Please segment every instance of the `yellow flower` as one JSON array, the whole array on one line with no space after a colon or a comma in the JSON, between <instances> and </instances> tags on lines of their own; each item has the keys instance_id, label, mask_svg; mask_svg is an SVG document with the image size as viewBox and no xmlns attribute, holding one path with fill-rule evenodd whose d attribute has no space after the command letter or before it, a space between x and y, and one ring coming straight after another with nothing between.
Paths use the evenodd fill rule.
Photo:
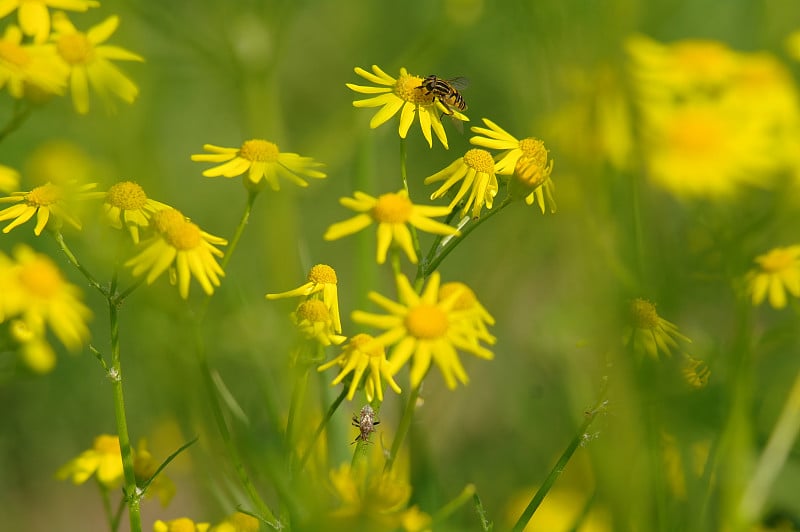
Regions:
<instances>
[{"instance_id":1,"label":"yellow flower","mask_svg":"<svg viewBox=\"0 0 800 532\"><path fill-rule=\"evenodd\" d=\"M78 31L63 12L56 12L53 17L54 32L52 39L61 58L69 69L69 80L74 107L79 114L86 114L89 110L89 84L103 98L109 109L113 109L112 95L116 96L127 103L132 103L138 95L138 87L118 69L111 61L145 61L142 57L120 47L102 44L115 32L119 24L119 17L112 16L85 32Z\"/></svg>"},{"instance_id":2,"label":"yellow flower","mask_svg":"<svg viewBox=\"0 0 800 532\"><path fill-rule=\"evenodd\" d=\"M292 320L305 337L320 342L323 346L338 345L345 341L347 337L336 334L332 314L329 308L322 300L316 299L308 299L300 304L291 316Z\"/></svg>"},{"instance_id":3,"label":"yellow flower","mask_svg":"<svg viewBox=\"0 0 800 532\"><path fill-rule=\"evenodd\" d=\"M435 192L431 194L430 199L435 200L442 196L455 184L462 180L461 185L448 207L451 211L458 204L470 188L470 195L466 200L462 209L462 217L472 207L472 217L477 218L485 204L488 210L492 208L493 200L497 193L499 188L495 172L494 160L488 151L480 149L470 149L461 157L442 170L425 178L424 183L428 184L440 181L445 181Z\"/></svg>"},{"instance_id":4,"label":"yellow flower","mask_svg":"<svg viewBox=\"0 0 800 532\"><path fill-rule=\"evenodd\" d=\"M684 356L684 361L681 368L681 373L685 381L691 386L697 389L703 388L707 385L711 372L706 363L702 360L696 359L686 353Z\"/></svg>"},{"instance_id":5,"label":"yellow flower","mask_svg":"<svg viewBox=\"0 0 800 532\"><path fill-rule=\"evenodd\" d=\"M467 322L474 333L475 339L484 341L490 344L494 344L496 339L488 330L487 325L495 325L495 320L482 304L478 301L474 292L466 284L459 282L449 282L441 284L438 297L440 301L445 300L455 293L459 294L453 305L453 311L458 312L463 312L463 319Z\"/></svg>"},{"instance_id":6,"label":"yellow flower","mask_svg":"<svg viewBox=\"0 0 800 532\"><path fill-rule=\"evenodd\" d=\"M190 519L185 517L183 517L168 521L156 520L153 526L153 532L208 532L210 525L209 523L196 523Z\"/></svg>"},{"instance_id":7,"label":"yellow flower","mask_svg":"<svg viewBox=\"0 0 800 532\"><path fill-rule=\"evenodd\" d=\"M672 349L678 349L677 339L691 343L690 339L680 333L676 325L660 317L657 312L654 304L638 297L630 303L631 330L628 336L628 345L632 345L634 350L643 351L653 358L658 359L659 352L671 357Z\"/></svg>"},{"instance_id":8,"label":"yellow flower","mask_svg":"<svg viewBox=\"0 0 800 532\"><path fill-rule=\"evenodd\" d=\"M795 298L800 297L800 244L791 246L774 248L767 253L756 257L755 261L758 265L757 269L750 270L747 275L747 289L751 296L753 305L760 305L768 295L770 304L773 308L780 309L786 306L787 302L786 291Z\"/></svg>"},{"instance_id":9,"label":"yellow flower","mask_svg":"<svg viewBox=\"0 0 800 532\"><path fill-rule=\"evenodd\" d=\"M93 183L74 187L69 185L65 186L49 183L36 187L28 192L14 192L9 196L0 198L0 203L16 203L0 212L0 221L14 220L3 229L3 233L7 233L16 227L23 224L37 214L37 222L34 228L34 234L39 236L50 220L55 219L57 223L66 222L76 228L81 230L81 223L71 211L73 201L102 197L104 194L100 192L89 192L98 185Z\"/></svg>"},{"instance_id":10,"label":"yellow flower","mask_svg":"<svg viewBox=\"0 0 800 532\"><path fill-rule=\"evenodd\" d=\"M369 293L369 299L390 313L384 316L355 310L352 316L353 320L359 323L387 330L373 341L386 346L395 344L389 360L393 375L397 373L413 355L410 377L411 387L418 387L433 362L438 366L448 387L453 390L459 381L466 385L468 377L458 357L457 348L488 360L493 359L493 353L479 344L470 311L454 310L462 291L455 290L444 299L439 298L440 274L434 271L420 295L415 292L404 275L396 276L400 302L395 302L374 292Z\"/></svg>"},{"instance_id":11,"label":"yellow flower","mask_svg":"<svg viewBox=\"0 0 800 532\"><path fill-rule=\"evenodd\" d=\"M58 268L47 255L37 253L25 245L19 245L13 250L14 262L0 252L0 321L6 318L18 317L29 331L31 340L40 340L28 347L32 349L38 349L38 355L46 354L40 350L48 346L40 344L45 335L45 325L50 329L64 346L71 350L77 350L89 339L89 331L86 322L91 316L91 312L81 301L82 297L80 289L66 281ZM25 339L20 336L18 340Z\"/></svg>"},{"instance_id":12,"label":"yellow flower","mask_svg":"<svg viewBox=\"0 0 800 532\"><path fill-rule=\"evenodd\" d=\"M151 219L157 234L144 243L145 249L135 257L125 263L125 267L131 267L133 275L137 276L148 271L146 280L149 285L166 270L170 268L170 280L173 285L177 281L181 298L188 298L190 281L193 276L202 287L205 293L209 295L213 294L214 287L220 285L219 277L224 276L224 272L214 257L223 257L223 252L213 246L226 245L227 241L203 231L195 224L186 219L184 215L175 209L164 209L154 212Z\"/></svg>"},{"instance_id":13,"label":"yellow flower","mask_svg":"<svg viewBox=\"0 0 800 532\"><path fill-rule=\"evenodd\" d=\"M26 159L23 171L26 179L36 185L43 185L49 182L58 185L83 184L97 181L107 175L109 171L96 161L80 146L69 140L56 139L40 143ZM69 171L65 171L68 167Z\"/></svg>"},{"instance_id":14,"label":"yellow flower","mask_svg":"<svg viewBox=\"0 0 800 532\"><path fill-rule=\"evenodd\" d=\"M20 178L19 172L9 166L1 165L0 163L0 192L10 193L15 190L18 190Z\"/></svg>"},{"instance_id":15,"label":"yellow flower","mask_svg":"<svg viewBox=\"0 0 800 532\"><path fill-rule=\"evenodd\" d=\"M401 393L401 389L394 380L382 345L373 341L373 337L362 333L352 337L339 356L318 367L318 371L323 371L337 364L342 368L340 372L332 381L332 385L338 385L348 374L353 373L347 396L347 400L352 400L365 372L370 369L365 381L365 392L367 401L371 403L376 395L379 401L383 402L383 387L381 381L381 377L386 380L392 389L397 393Z\"/></svg>"},{"instance_id":16,"label":"yellow flower","mask_svg":"<svg viewBox=\"0 0 800 532\"><path fill-rule=\"evenodd\" d=\"M106 193L103 209L111 226L120 230L124 225L129 231L134 243L139 244L139 228L145 228L149 226L149 221L153 213L159 210L171 208L167 205L148 198L141 186L133 182L125 181L114 184Z\"/></svg>"},{"instance_id":17,"label":"yellow flower","mask_svg":"<svg viewBox=\"0 0 800 532\"><path fill-rule=\"evenodd\" d=\"M272 190L280 190L279 178L284 178L301 187L307 187L308 183L303 178L311 178L322 179L327 175L315 169L323 165L308 157L303 157L295 153L281 153L276 144L262 139L252 139L244 142L240 148L228 148L205 144L202 149L212 153L206 154L196 154L191 156L191 160L203 162L224 163L206 170L201 174L207 177L213 177L222 176L230 178L238 176L247 172L247 177L252 184L256 185L263 179L268 183Z\"/></svg>"},{"instance_id":18,"label":"yellow flower","mask_svg":"<svg viewBox=\"0 0 800 532\"><path fill-rule=\"evenodd\" d=\"M134 473L138 487L142 485L151 479L161 464L155 460L147 448L146 439L141 439L134 453ZM166 507L175 495L176 488L172 480L167 477L162 470L156 478L151 481L147 489L146 496L157 496L162 507Z\"/></svg>"},{"instance_id":19,"label":"yellow flower","mask_svg":"<svg viewBox=\"0 0 800 532\"><path fill-rule=\"evenodd\" d=\"M377 253L376 257L378 264L384 264L390 244L394 242L401 247L412 263L416 264L418 260L413 244L410 232L406 224L410 224L420 230L439 235L457 235L461 234L456 228L430 219L430 217L445 216L452 210L448 207L413 205L406 191L402 190L396 193L388 193L375 198L359 191L355 192L354 198L341 198L340 203L344 206L361 213L345 221L331 225L323 236L324 240L335 240L357 232L374 222L378 223L377 236Z\"/></svg>"},{"instance_id":20,"label":"yellow flower","mask_svg":"<svg viewBox=\"0 0 800 532\"><path fill-rule=\"evenodd\" d=\"M49 343L41 336L32 331L25 321L18 319L13 319L8 322L8 337L16 343L20 359L30 370L36 373L43 374L50 371L55 367L56 361L56 355Z\"/></svg>"},{"instance_id":21,"label":"yellow flower","mask_svg":"<svg viewBox=\"0 0 800 532\"><path fill-rule=\"evenodd\" d=\"M0 89L7 86L11 96L18 99L23 97L32 88L52 94L61 94L65 88L68 71L59 59L53 46L40 44L22 45L22 33L18 27L11 25L6 28L0 41Z\"/></svg>"},{"instance_id":22,"label":"yellow flower","mask_svg":"<svg viewBox=\"0 0 800 532\"><path fill-rule=\"evenodd\" d=\"M221 523L211 528L209 532L258 532L260 529L260 524L259 520L252 516L241 512L237 512L227 518Z\"/></svg>"},{"instance_id":23,"label":"yellow flower","mask_svg":"<svg viewBox=\"0 0 800 532\"><path fill-rule=\"evenodd\" d=\"M304 297L321 296L321 299L330 310L334 325L334 329L338 334L342 331L338 299L337 278L335 270L331 267L325 264L317 264L310 269L307 278L307 282L299 287L289 291L281 293L274 293L266 294L266 299L274 299L292 297Z\"/></svg>"},{"instance_id":24,"label":"yellow flower","mask_svg":"<svg viewBox=\"0 0 800 532\"><path fill-rule=\"evenodd\" d=\"M0 5L0 18L5 17L13 11L18 9L18 20L23 32L29 36L33 36L36 43L42 43L46 41L50 33L50 14L48 10L48 6L72 11L85 12L91 7L98 7L100 3L94 0L39 0L35 1L23 0L5 0Z\"/></svg>"},{"instance_id":25,"label":"yellow flower","mask_svg":"<svg viewBox=\"0 0 800 532\"><path fill-rule=\"evenodd\" d=\"M405 68L401 68L397 79L390 76L377 66L373 64L371 73L359 67L355 68L355 73L378 86L364 86L348 83L347 87L356 92L364 94L378 94L378 96L354 101L354 107L382 107L370 120L370 127L374 129L381 125L400 111L399 134L400 138L406 138L408 131L416 116L418 116L422 132L430 147L432 147L431 128L445 148L448 148L446 135L439 116L444 110L432 94L428 94L420 88L425 78L409 74ZM468 118L455 110L450 110L456 119L464 121Z\"/></svg>"},{"instance_id":26,"label":"yellow flower","mask_svg":"<svg viewBox=\"0 0 800 532\"><path fill-rule=\"evenodd\" d=\"M545 210L545 205L549 205L551 212L555 212L555 204L552 194L553 184L550 177L553 167L553 160L548 158L548 153L542 141L533 137L518 139L500 127L489 119L483 118L483 122L487 127L472 126L471 130L479 135L471 137L470 142L474 145L502 151L495 156L496 163L495 168L497 173L503 175L515 175L510 184L512 193L516 194L527 187L525 202L529 205L536 201L543 214Z\"/></svg>"},{"instance_id":27,"label":"yellow flower","mask_svg":"<svg viewBox=\"0 0 800 532\"><path fill-rule=\"evenodd\" d=\"M60 468L56 474L57 478L61 480L69 479L76 485L82 484L95 473L98 481L105 487L111 489L121 484L124 473L119 440L117 436L104 434L95 438L92 448L84 452Z\"/></svg>"}]
</instances>

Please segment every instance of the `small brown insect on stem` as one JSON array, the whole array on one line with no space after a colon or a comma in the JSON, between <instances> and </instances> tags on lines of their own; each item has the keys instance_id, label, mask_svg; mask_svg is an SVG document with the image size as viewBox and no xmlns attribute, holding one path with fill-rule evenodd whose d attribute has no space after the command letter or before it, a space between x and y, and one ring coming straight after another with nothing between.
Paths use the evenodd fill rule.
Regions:
<instances>
[{"instance_id":1,"label":"small brown insect on stem","mask_svg":"<svg viewBox=\"0 0 800 532\"><path fill-rule=\"evenodd\" d=\"M359 429L359 434L352 443L358 442L360 440L367 443L372 432L376 431L375 426L381 422L376 420L374 411L369 405L365 405L360 411L359 415L352 418L352 425Z\"/></svg>"}]
</instances>

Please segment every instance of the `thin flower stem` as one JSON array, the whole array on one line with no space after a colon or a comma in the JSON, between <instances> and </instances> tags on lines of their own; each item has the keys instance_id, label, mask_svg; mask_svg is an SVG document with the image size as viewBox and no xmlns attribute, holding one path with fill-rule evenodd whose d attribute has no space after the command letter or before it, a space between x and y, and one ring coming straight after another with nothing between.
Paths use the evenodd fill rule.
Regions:
<instances>
[{"instance_id":1,"label":"thin flower stem","mask_svg":"<svg viewBox=\"0 0 800 532\"><path fill-rule=\"evenodd\" d=\"M436 523L441 523L448 519L451 515L468 501L474 497L476 492L476 488L474 484L469 484L464 487L461 493L438 510L432 517L431 524L431 529Z\"/></svg>"},{"instance_id":2,"label":"thin flower stem","mask_svg":"<svg viewBox=\"0 0 800 532\"><path fill-rule=\"evenodd\" d=\"M325 416L320 422L304 454L301 458L298 465L298 470L302 470L305 464L312 453L315 443L327 425L330 420L345 398L347 394L348 388L344 387L336 399L332 403Z\"/></svg>"},{"instance_id":3,"label":"thin flower stem","mask_svg":"<svg viewBox=\"0 0 800 532\"><path fill-rule=\"evenodd\" d=\"M523 513L519 518L512 529L513 532L521 532L526 526L545 497L557 480L576 450L584 440L585 435L590 426L599 413L603 412L607 403L605 399L605 391L603 390L597 403L594 408L585 412L585 419L555 465L550 472L541 486L535 494Z\"/></svg>"},{"instance_id":4,"label":"thin flower stem","mask_svg":"<svg viewBox=\"0 0 800 532\"><path fill-rule=\"evenodd\" d=\"M109 526L111 532L116 532L114 520L114 516L112 515L111 504L109 496L108 489L99 482L95 477L97 486L101 494L104 511L108 520Z\"/></svg>"},{"instance_id":5,"label":"thin flower stem","mask_svg":"<svg viewBox=\"0 0 800 532\"><path fill-rule=\"evenodd\" d=\"M461 236L452 238L435 256L431 261L424 265L423 275L423 279L425 279L438 268L441 262L475 229L497 214L512 202L512 198L508 196L495 208L490 210L484 215L468 224L461 232Z\"/></svg>"},{"instance_id":6,"label":"thin flower stem","mask_svg":"<svg viewBox=\"0 0 800 532\"><path fill-rule=\"evenodd\" d=\"M230 260L233 253L237 247L244 230L248 223L254 202L259 192L259 190L248 189L248 196L246 205L240 220L228 245L225 253L221 261L221 266L223 270L225 270Z\"/></svg>"},{"instance_id":7,"label":"thin flower stem","mask_svg":"<svg viewBox=\"0 0 800 532\"><path fill-rule=\"evenodd\" d=\"M286 428L284 438L286 451L291 458L294 447L295 420L297 415L297 412L300 408L307 386L309 372L308 367L304 367L299 375L296 377L290 402Z\"/></svg>"},{"instance_id":8,"label":"thin flower stem","mask_svg":"<svg viewBox=\"0 0 800 532\"><path fill-rule=\"evenodd\" d=\"M384 472L390 471L396 458L411 424L416 407L416 405L423 382L421 381L416 387L412 388L407 401L388 457L384 465Z\"/></svg>"},{"instance_id":9,"label":"thin flower stem","mask_svg":"<svg viewBox=\"0 0 800 532\"><path fill-rule=\"evenodd\" d=\"M18 129L25 121L33 110L33 108L30 104L24 105L21 100L17 100L15 103L14 109L11 117L8 122L2 130L0 130L0 141L2 141L9 135Z\"/></svg>"},{"instance_id":10,"label":"thin flower stem","mask_svg":"<svg viewBox=\"0 0 800 532\"><path fill-rule=\"evenodd\" d=\"M65 241L61 232L55 229L52 233L58 244L61 250L67 258L69 262L79 270L84 276L92 287L101 293L105 298L109 298L111 291L101 285L96 279L78 260Z\"/></svg>"},{"instance_id":11,"label":"thin flower stem","mask_svg":"<svg viewBox=\"0 0 800 532\"><path fill-rule=\"evenodd\" d=\"M125 500L126 499L122 498L118 505L111 524L111 528L112 532L118 532L119 526L124 510L126 507Z\"/></svg>"}]
</instances>

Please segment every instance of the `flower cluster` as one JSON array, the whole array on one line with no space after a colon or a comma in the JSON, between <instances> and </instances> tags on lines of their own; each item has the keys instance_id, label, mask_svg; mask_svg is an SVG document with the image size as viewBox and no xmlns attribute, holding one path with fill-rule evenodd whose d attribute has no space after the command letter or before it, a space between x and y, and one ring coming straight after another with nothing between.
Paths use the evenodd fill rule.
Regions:
<instances>
[{"instance_id":1,"label":"flower cluster","mask_svg":"<svg viewBox=\"0 0 800 532\"><path fill-rule=\"evenodd\" d=\"M748 273L746 278L748 291L753 305L760 305L767 297L772 307L778 309L784 308L787 304L787 293L795 298L800 298L800 244L791 246L774 248L767 253L754 258L758 267Z\"/></svg>"}]
</instances>

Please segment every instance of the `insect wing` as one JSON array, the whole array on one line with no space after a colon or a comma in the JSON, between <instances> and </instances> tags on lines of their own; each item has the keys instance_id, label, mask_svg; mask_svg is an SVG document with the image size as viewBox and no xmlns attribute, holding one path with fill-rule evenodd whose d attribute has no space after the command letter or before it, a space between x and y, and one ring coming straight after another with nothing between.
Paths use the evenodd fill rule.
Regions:
<instances>
[{"instance_id":1,"label":"insect wing","mask_svg":"<svg viewBox=\"0 0 800 532\"><path fill-rule=\"evenodd\" d=\"M469 79L465 77L456 77L448 80L447 79L447 83L453 88L457 90L462 90L466 89L469 85Z\"/></svg>"}]
</instances>

